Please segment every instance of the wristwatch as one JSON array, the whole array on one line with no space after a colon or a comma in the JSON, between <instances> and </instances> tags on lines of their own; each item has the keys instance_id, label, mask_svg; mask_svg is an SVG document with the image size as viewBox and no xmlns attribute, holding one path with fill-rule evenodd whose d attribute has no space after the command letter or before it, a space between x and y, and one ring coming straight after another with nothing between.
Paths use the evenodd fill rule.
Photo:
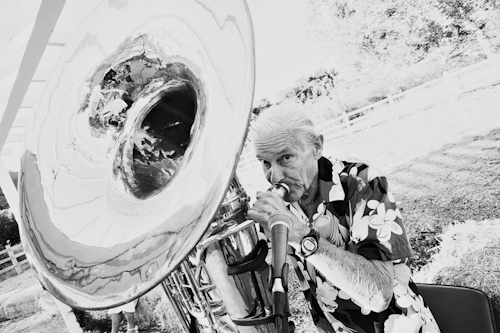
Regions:
<instances>
[{"instance_id":1,"label":"wristwatch","mask_svg":"<svg viewBox=\"0 0 500 333\"><path fill-rule=\"evenodd\" d=\"M316 230L312 229L311 229L308 235L307 235L301 240L300 245L300 255L305 258L313 254L317 251L319 243L320 235Z\"/></svg>"}]
</instances>

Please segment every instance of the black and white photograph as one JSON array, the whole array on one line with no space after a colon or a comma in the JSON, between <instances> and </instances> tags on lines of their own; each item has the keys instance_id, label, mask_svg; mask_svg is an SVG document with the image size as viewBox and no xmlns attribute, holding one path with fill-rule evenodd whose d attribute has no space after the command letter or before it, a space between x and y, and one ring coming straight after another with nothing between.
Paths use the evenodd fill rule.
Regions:
<instances>
[{"instance_id":1,"label":"black and white photograph","mask_svg":"<svg viewBox=\"0 0 500 333\"><path fill-rule=\"evenodd\" d=\"M500 333L500 0L0 0L0 333Z\"/></svg>"}]
</instances>

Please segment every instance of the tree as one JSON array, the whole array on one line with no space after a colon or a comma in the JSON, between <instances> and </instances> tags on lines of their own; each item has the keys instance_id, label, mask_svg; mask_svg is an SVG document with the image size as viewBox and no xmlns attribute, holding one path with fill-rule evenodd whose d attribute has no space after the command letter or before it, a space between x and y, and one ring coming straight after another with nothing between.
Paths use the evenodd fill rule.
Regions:
<instances>
[{"instance_id":1,"label":"tree","mask_svg":"<svg viewBox=\"0 0 500 333\"><path fill-rule=\"evenodd\" d=\"M335 77L339 74L333 69L319 69L312 75L299 79L294 87L289 89L284 92L284 99L304 104L308 101L317 99L318 98L331 96L335 94Z\"/></svg>"},{"instance_id":2,"label":"tree","mask_svg":"<svg viewBox=\"0 0 500 333\"><path fill-rule=\"evenodd\" d=\"M1 188L0 189L0 246L3 247L8 240L12 244L16 244L20 242L20 237L18 227L14 217L9 209L9 206ZM18 183L18 172L9 171L10 176L12 180L16 187Z\"/></svg>"},{"instance_id":3,"label":"tree","mask_svg":"<svg viewBox=\"0 0 500 333\"><path fill-rule=\"evenodd\" d=\"M252 113L257 116L264 110L272 106L272 103L266 98L262 98L257 104L257 106L254 106L252 110Z\"/></svg>"},{"instance_id":4,"label":"tree","mask_svg":"<svg viewBox=\"0 0 500 333\"><path fill-rule=\"evenodd\" d=\"M498 0L377 0L373 1L353 0L308 0L309 36L318 43L320 51L333 60L339 72L338 89L347 84L349 89L357 89L361 86L389 85L388 90L392 91L407 88L403 82L407 71L415 65L425 60L439 61L442 68L447 64L447 60L458 57L471 58L470 51L478 49L473 44L481 39L471 38L471 30L466 25L473 21L478 30L485 21L491 26L500 20L490 19L498 16Z\"/></svg>"},{"instance_id":5,"label":"tree","mask_svg":"<svg viewBox=\"0 0 500 333\"><path fill-rule=\"evenodd\" d=\"M344 111L345 107L343 102L339 96L337 88L336 89L338 72L332 68L328 69L320 68L313 74L299 79L294 86L278 93L278 98L276 103L280 104L284 102L291 102L303 105L312 112L314 117L318 120L328 119L335 116Z\"/></svg>"},{"instance_id":6,"label":"tree","mask_svg":"<svg viewBox=\"0 0 500 333\"><path fill-rule=\"evenodd\" d=\"M480 44L483 50L487 55L491 55L496 49L500 47L499 35L500 23L499 24L500 16L500 0L436 0L435 5L448 20L447 25L443 28L458 35L467 35L472 34Z\"/></svg>"},{"instance_id":7,"label":"tree","mask_svg":"<svg viewBox=\"0 0 500 333\"><path fill-rule=\"evenodd\" d=\"M382 0L370 1L356 0L352 1L342 0L325 1L321 0L309 0L308 8L311 38L319 42L328 54L332 55L342 68L346 66L359 70L368 64L393 62L395 66L407 65L420 60L433 47L439 46L439 41L442 34L439 22L441 16L439 10L430 4L433 0L412 1L408 0Z\"/></svg>"},{"instance_id":8,"label":"tree","mask_svg":"<svg viewBox=\"0 0 500 333\"><path fill-rule=\"evenodd\" d=\"M0 211L9 208L9 206L6 199L4 194L1 188L0 189ZM18 179L18 172L13 171L9 171L10 176L13 182L17 189Z\"/></svg>"},{"instance_id":9,"label":"tree","mask_svg":"<svg viewBox=\"0 0 500 333\"><path fill-rule=\"evenodd\" d=\"M8 240L12 244L16 244L20 242L20 237L19 233L18 226L12 214L8 210L4 210L0 212L0 246L4 247Z\"/></svg>"}]
</instances>

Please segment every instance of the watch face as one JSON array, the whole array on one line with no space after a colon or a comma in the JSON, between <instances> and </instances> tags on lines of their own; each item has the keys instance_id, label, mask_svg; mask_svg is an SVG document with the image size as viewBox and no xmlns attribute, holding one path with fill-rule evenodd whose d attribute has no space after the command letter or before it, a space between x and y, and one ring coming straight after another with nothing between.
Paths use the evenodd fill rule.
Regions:
<instances>
[{"instance_id":1,"label":"watch face","mask_svg":"<svg viewBox=\"0 0 500 333\"><path fill-rule=\"evenodd\" d=\"M302 243L303 249L306 251L315 251L316 249L317 244L315 240L311 238L305 238Z\"/></svg>"}]
</instances>

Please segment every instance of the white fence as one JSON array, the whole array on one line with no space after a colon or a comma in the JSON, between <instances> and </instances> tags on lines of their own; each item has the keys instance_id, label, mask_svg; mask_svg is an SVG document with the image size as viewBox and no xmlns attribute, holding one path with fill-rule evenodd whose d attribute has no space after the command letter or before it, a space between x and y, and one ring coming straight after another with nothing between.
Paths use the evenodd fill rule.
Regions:
<instances>
[{"instance_id":1,"label":"white fence","mask_svg":"<svg viewBox=\"0 0 500 333\"><path fill-rule=\"evenodd\" d=\"M358 109L346 112L318 126L318 130L322 133L326 142L345 135L354 135L357 131L380 124L388 120L398 119L412 113L431 108L448 101L457 99L460 95L474 90L500 83L500 57L496 56L454 72L448 73L441 77L393 96L389 96L385 99ZM237 170L240 174L258 167L258 163L250 149L245 148L241 155Z\"/></svg>"},{"instance_id":2,"label":"white fence","mask_svg":"<svg viewBox=\"0 0 500 333\"><path fill-rule=\"evenodd\" d=\"M11 247L8 243L5 250L0 251L0 258L7 256L5 259L0 259L0 267L4 266L7 262L11 264L0 270L0 277L10 271L14 269L17 275L21 274L25 269L23 269L23 265L28 264L22 245L23 244L19 244L12 246ZM18 260L19 257L25 257L21 260Z\"/></svg>"}]
</instances>

